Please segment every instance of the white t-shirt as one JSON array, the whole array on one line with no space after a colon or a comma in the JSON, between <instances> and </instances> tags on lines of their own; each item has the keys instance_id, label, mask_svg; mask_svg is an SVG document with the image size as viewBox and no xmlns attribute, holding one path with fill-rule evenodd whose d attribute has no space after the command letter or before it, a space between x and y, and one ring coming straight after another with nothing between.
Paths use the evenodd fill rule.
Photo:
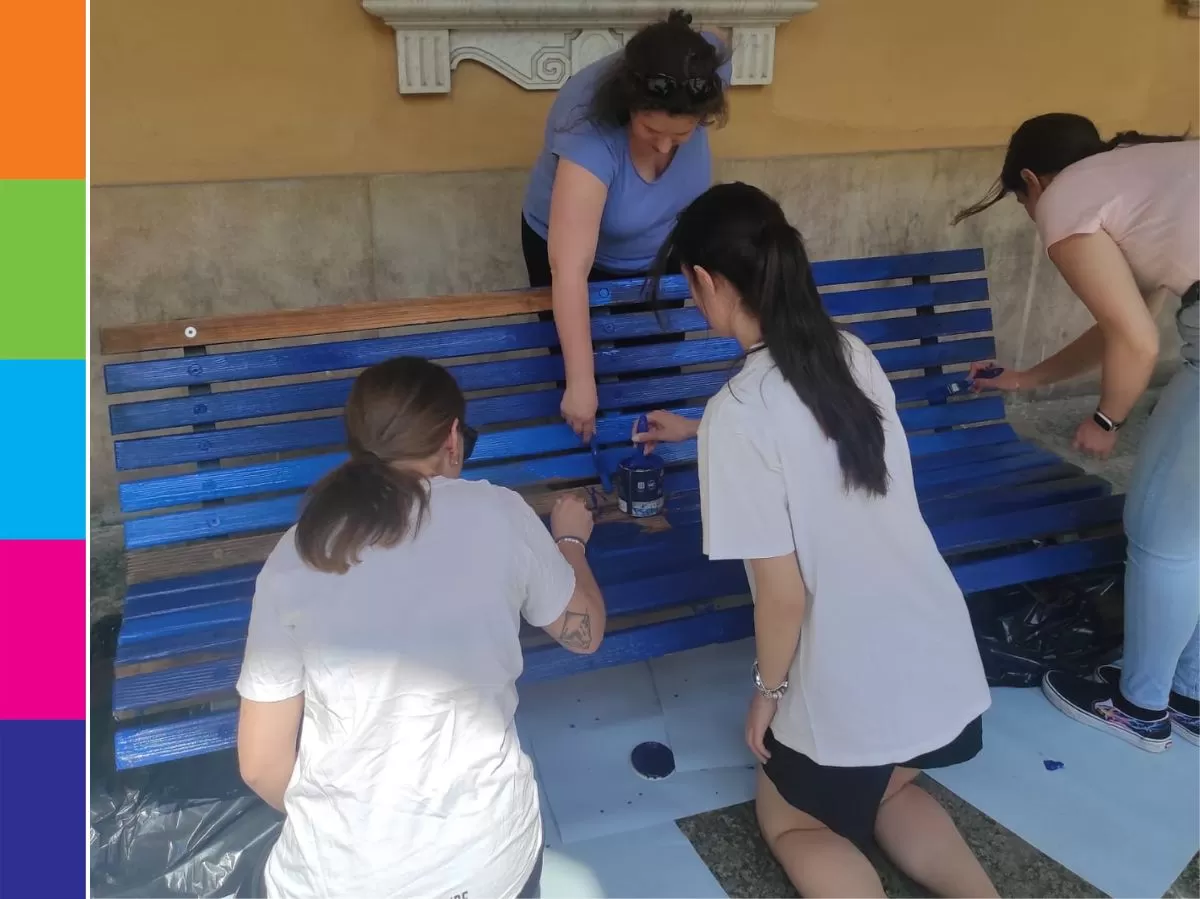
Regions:
<instances>
[{"instance_id":1,"label":"white t-shirt","mask_svg":"<svg viewBox=\"0 0 1200 899\"><path fill-rule=\"evenodd\" d=\"M533 510L516 493L488 483L436 478L431 482L429 512L417 536L394 547L365 549L361 562L344 575L317 572L302 563L289 530L272 553L258 578L238 692L252 701L275 702L303 693L305 704L298 760L284 799L287 818L266 866L267 891L271 897L514 897L524 887L540 852L542 837L538 795L531 763L520 747L513 720L518 701L515 682L524 667L518 638L521 618L540 628L553 622L567 606L575 586L574 572Z\"/></svg>"},{"instance_id":2,"label":"white t-shirt","mask_svg":"<svg viewBox=\"0 0 1200 899\"><path fill-rule=\"evenodd\" d=\"M778 740L823 766L854 767L902 763L948 744L991 704L989 691L962 592L940 554L918 508L906 438L897 415L893 390L876 358L859 339L845 335L846 351L857 383L883 412L890 487L884 498L845 489L835 444L824 436L810 412L782 376L766 349L751 353L743 369L708 402L699 433L699 462L705 553L712 559L763 559L796 553L808 594L799 647L788 674L790 683L771 726Z\"/></svg>"}]
</instances>

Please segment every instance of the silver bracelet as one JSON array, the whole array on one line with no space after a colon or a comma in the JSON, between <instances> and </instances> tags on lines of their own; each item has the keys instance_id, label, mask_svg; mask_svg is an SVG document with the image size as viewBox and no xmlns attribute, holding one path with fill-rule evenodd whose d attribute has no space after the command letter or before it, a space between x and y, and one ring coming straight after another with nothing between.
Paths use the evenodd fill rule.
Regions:
<instances>
[{"instance_id":1,"label":"silver bracelet","mask_svg":"<svg viewBox=\"0 0 1200 899\"><path fill-rule=\"evenodd\" d=\"M583 539L569 535L565 535L555 538L555 544L558 545L565 542L577 544L586 551L587 544Z\"/></svg>"},{"instance_id":2,"label":"silver bracelet","mask_svg":"<svg viewBox=\"0 0 1200 899\"><path fill-rule=\"evenodd\" d=\"M789 685L789 682L787 678L777 687L773 689L768 688L763 681L761 675L758 662L756 660L753 667L753 674L755 686L759 694L768 699L773 700L780 700L786 692Z\"/></svg>"}]
</instances>

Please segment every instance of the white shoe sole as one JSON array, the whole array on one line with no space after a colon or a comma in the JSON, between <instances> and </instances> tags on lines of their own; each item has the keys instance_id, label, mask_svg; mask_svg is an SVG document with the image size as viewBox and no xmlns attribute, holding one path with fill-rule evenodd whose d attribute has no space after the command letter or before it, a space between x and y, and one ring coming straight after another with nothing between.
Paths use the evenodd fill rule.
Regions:
<instances>
[{"instance_id":1,"label":"white shoe sole","mask_svg":"<svg viewBox=\"0 0 1200 899\"><path fill-rule=\"evenodd\" d=\"M1116 737L1147 752L1160 753L1170 748L1172 741L1170 737L1164 740L1149 740L1139 736L1122 727L1115 725L1077 708L1057 692L1047 681L1043 680L1042 685L1043 694L1057 709L1076 721Z\"/></svg>"},{"instance_id":2,"label":"white shoe sole","mask_svg":"<svg viewBox=\"0 0 1200 899\"><path fill-rule=\"evenodd\" d=\"M1186 728L1174 721L1172 721L1173 732L1192 744L1200 746L1200 735Z\"/></svg>"},{"instance_id":3,"label":"white shoe sole","mask_svg":"<svg viewBox=\"0 0 1200 899\"><path fill-rule=\"evenodd\" d=\"M1200 746L1200 735L1181 725L1172 718L1172 726L1173 732L1192 744ZM1100 683L1108 683L1109 685L1116 686L1113 682L1107 680L1099 676L1099 666L1093 674L1093 679ZM1057 703L1053 703L1061 710L1066 711ZM1113 665L1119 673L1121 666Z\"/></svg>"}]
</instances>

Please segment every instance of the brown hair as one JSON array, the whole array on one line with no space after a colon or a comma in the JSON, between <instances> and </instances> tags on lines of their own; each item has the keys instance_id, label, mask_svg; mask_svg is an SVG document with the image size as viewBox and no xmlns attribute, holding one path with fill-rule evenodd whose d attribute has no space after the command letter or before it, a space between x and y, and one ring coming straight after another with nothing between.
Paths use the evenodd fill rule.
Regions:
<instances>
[{"instance_id":1,"label":"brown hair","mask_svg":"<svg viewBox=\"0 0 1200 899\"><path fill-rule=\"evenodd\" d=\"M727 117L726 94L720 71L728 58L726 48L716 46L691 25L692 16L681 10L672 10L666 19L647 25L636 33L597 83L593 97L586 110L586 118L602 126L621 127L628 125L634 112L661 111L673 116L694 116L706 125L722 125Z\"/></svg>"},{"instance_id":2,"label":"brown hair","mask_svg":"<svg viewBox=\"0 0 1200 899\"><path fill-rule=\"evenodd\" d=\"M443 368L422 358L400 357L366 368L354 382L345 409L345 425L350 458L313 485L305 501L295 532L296 547L303 561L319 571L343 574L360 561L361 551L372 546L392 547L418 530L428 509L427 482L422 474L399 463L418 462L435 456L448 438L455 421L463 422L465 399L453 377Z\"/></svg>"},{"instance_id":3,"label":"brown hair","mask_svg":"<svg viewBox=\"0 0 1200 899\"><path fill-rule=\"evenodd\" d=\"M1066 113L1049 113L1026 120L1013 134L1008 145L1000 176L984 198L955 215L953 224L984 211L1011 193L1024 194L1026 189L1020 173L1027 168L1039 177L1056 175L1071 165L1085 158L1122 147L1151 143L1177 142L1185 139L1187 135L1161 135L1145 134L1135 131L1124 131L1105 141L1092 121L1081 115Z\"/></svg>"}]
</instances>

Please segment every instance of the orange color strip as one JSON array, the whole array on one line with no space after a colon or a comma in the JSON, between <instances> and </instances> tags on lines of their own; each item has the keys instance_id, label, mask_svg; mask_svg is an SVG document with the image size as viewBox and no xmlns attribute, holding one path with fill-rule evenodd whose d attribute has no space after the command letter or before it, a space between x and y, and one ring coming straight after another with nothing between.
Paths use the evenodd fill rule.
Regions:
<instances>
[{"instance_id":1,"label":"orange color strip","mask_svg":"<svg viewBox=\"0 0 1200 899\"><path fill-rule=\"evenodd\" d=\"M42 0L0 0L0 136L0 179L84 179L86 166L86 0L49 3Z\"/></svg>"}]
</instances>

